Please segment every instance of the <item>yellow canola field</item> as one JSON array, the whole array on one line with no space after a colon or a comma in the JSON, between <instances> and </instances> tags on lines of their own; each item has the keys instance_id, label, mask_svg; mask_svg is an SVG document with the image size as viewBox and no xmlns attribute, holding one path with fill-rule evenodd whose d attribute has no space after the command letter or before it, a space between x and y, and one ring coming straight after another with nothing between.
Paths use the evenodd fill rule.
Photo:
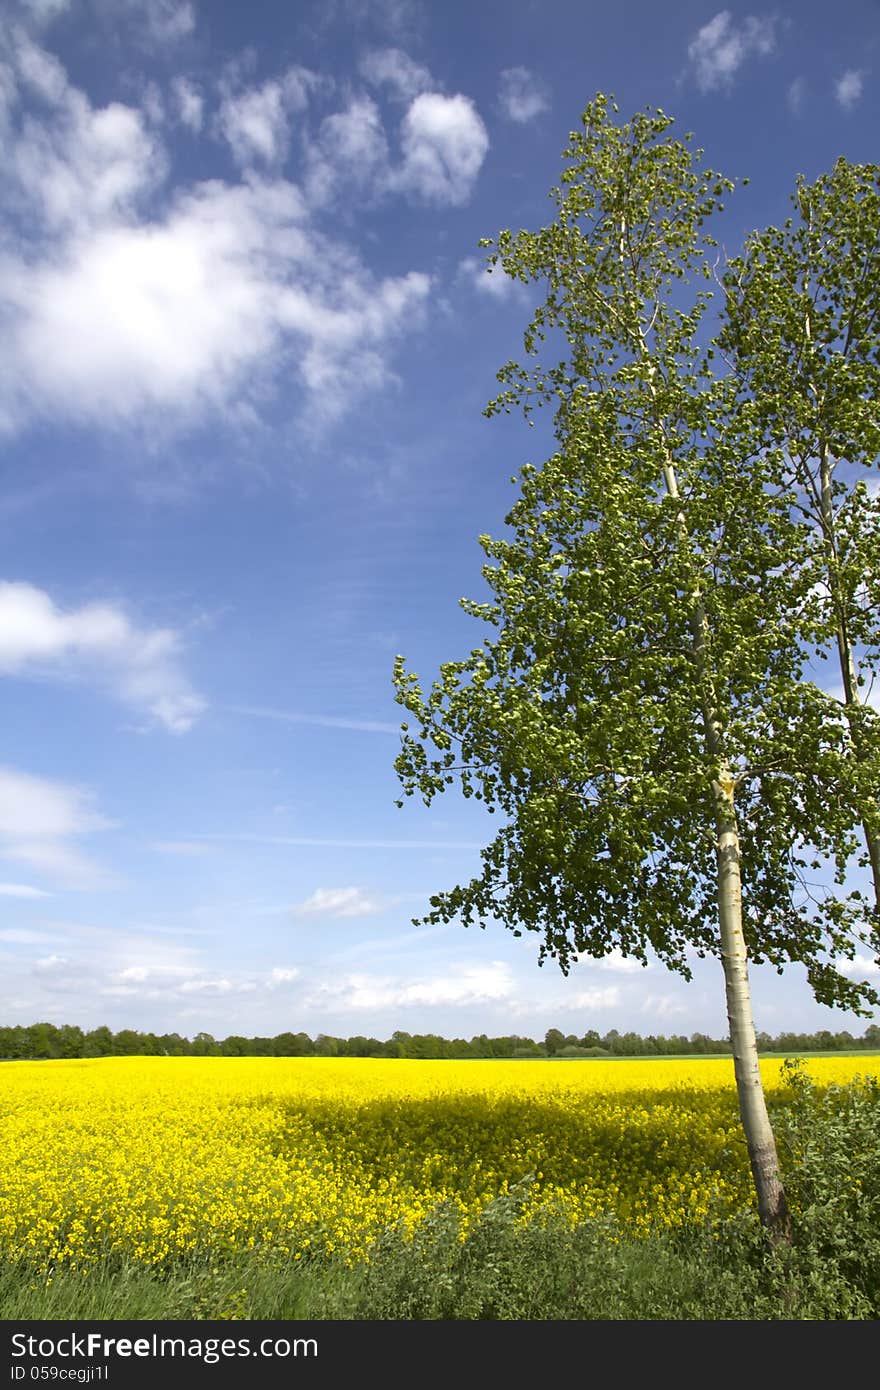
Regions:
<instances>
[{"instance_id":1,"label":"yellow canola field","mask_svg":"<svg viewBox=\"0 0 880 1390\"><path fill-rule=\"evenodd\" d=\"M192 1253L212 1258L241 1248L267 1248L295 1259L314 1249L336 1250L357 1261L384 1227L402 1220L410 1230L440 1201L452 1202L466 1218L530 1174L529 1220L560 1204L572 1221L605 1211L615 1213L636 1231L681 1223L714 1207L752 1200L730 1059L667 1059L576 1063L343 1059L108 1058L83 1061L11 1062L0 1065L0 1249L4 1257L85 1269L111 1251L156 1266ZM820 1085L880 1072L880 1056L811 1058L807 1070ZM779 1059L762 1062L768 1092L781 1083Z\"/></svg>"}]
</instances>

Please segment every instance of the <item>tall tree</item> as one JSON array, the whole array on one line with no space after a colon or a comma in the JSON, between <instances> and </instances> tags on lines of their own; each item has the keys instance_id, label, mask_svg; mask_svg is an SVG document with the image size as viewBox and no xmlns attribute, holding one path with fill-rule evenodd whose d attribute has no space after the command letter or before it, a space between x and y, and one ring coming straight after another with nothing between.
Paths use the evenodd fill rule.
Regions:
<instances>
[{"instance_id":1,"label":"tall tree","mask_svg":"<svg viewBox=\"0 0 880 1390\"><path fill-rule=\"evenodd\" d=\"M880 714L867 703L880 654L880 424L880 167L840 161L810 186L801 178L792 197L795 216L748 239L742 256L730 262L723 280L727 298L726 323L718 339L739 378L744 407L753 413L765 447L774 453L776 475L809 525L808 542L798 560L810 582L807 592L813 640L821 657L835 650L852 753L862 774L863 828L874 893L873 950L880 951ZM866 483L864 470L875 470L875 478Z\"/></svg>"},{"instance_id":2,"label":"tall tree","mask_svg":"<svg viewBox=\"0 0 880 1390\"><path fill-rule=\"evenodd\" d=\"M832 860L841 882L856 848L857 796L841 740L840 707L802 677L805 658L793 585L804 581L793 563L807 529L770 481L767 453L730 423L738 401L735 378L718 377L704 327L715 242L702 228L734 185L699 164L702 152L669 136L670 117L649 110L618 126L615 105L599 95L569 140L552 224L536 232L505 233L482 243L510 277L546 284L547 293L524 333L528 358L557 341L565 354L555 365L508 363L498 375L504 389L486 413L553 404L558 451L544 465L520 470L521 495L507 517L510 539L481 538L493 602L460 601L465 611L497 630L463 660L444 664L428 695L399 656L393 673L398 702L419 721L416 733L405 724L396 768L405 795L420 794L426 803L454 782L507 819L482 855L482 875L430 899L429 921L489 922L541 934L539 960L554 956L565 973L578 955L601 957L614 948L646 962L648 950L689 979L689 951L721 959L740 1110L762 1219L774 1238L788 1233L785 1197L761 1082L749 988L748 961L803 962L819 998L859 1008L877 996L835 970L834 955L854 956L851 916L831 897L817 905L800 889L815 855Z\"/></svg>"}]
</instances>

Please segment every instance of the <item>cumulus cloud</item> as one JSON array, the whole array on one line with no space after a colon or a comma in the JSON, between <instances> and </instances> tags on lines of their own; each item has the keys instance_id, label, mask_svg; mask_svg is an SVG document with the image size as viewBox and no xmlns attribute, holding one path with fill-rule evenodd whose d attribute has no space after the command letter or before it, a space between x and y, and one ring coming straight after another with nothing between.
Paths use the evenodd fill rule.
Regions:
<instances>
[{"instance_id":1,"label":"cumulus cloud","mask_svg":"<svg viewBox=\"0 0 880 1390\"><path fill-rule=\"evenodd\" d=\"M337 918L346 918L373 915L381 911L381 906L358 887L328 889L319 887L303 902L293 908L296 916L322 915Z\"/></svg>"},{"instance_id":2,"label":"cumulus cloud","mask_svg":"<svg viewBox=\"0 0 880 1390\"><path fill-rule=\"evenodd\" d=\"M163 409L183 425L245 397L254 379L275 378L286 357L292 356L302 382L331 416L358 391L383 384L389 375L381 348L395 333L414 322L427 297L430 278L417 272L376 282L344 248L312 239L304 226L302 199L293 185L279 182L231 187L210 183L183 197L164 223L107 228L86 242L73 243L65 260L31 268L0 262L0 293L12 307L0 360L7 370L8 414L13 420L35 405L80 420L115 425Z\"/></svg>"},{"instance_id":3,"label":"cumulus cloud","mask_svg":"<svg viewBox=\"0 0 880 1390\"><path fill-rule=\"evenodd\" d=\"M118 607L108 603L93 603L64 612L45 591L26 583L0 582L0 675L17 676L35 674L92 680L173 733L187 732L204 708L204 701L192 690L180 667L180 637L170 628L139 629Z\"/></svg>"},{"instance_id":4,"label":"cumulus cloud","mask_svg":"<svg viewBox=\"0 0 880 1390\"><path fill-rule=\"evenodd\" d=\"M745 61L754 56L768 56L776 47L776 19L771 16L762 17L746 16L739 25L733 18L730 11L725 9L721 11L699 30L687 49L698 88L703 92L730 87L737 73Z\"/></svg>"},{"instance_id":5,"label":"cumulus cloud","mask_svg":"<svg viewBox=\"0 0 880 1390\"><path fill-rule=\"evenodd\" d=\"M839 105L845 110L850 110L855 106L861 97L864 83L864 73L855 69L848 69L835 83L835 97Z\"/></svg>"},{"instance_id":6,"label":"cumulus cloud","mask_svg":"<svg viewBox=\"0 0 880 1390\"><path fill-rule=\"evenodd\" d=\"M287 146L287 113L304 105L313 75L297 68L258 89L225 91L220 120L235 157L248 168L241 182L206 181L166 194L167 154L139 109L116 102L98 110L71 83L54 57L19 32L0 57L0 87L10 107L10 128L0 148L0 175L11 231L0 254L0 430L15 431L37 416L117 428L148 420L153 432L192 428L213 412L247 420L285 376L300 386L299 398L321 419L333 419L358 396L394 380L387 361L394 337L418 324L431 279L419 272L377 279L349 247L315 229L311 210L296 185L278 176L277 166ZM473 123L467 102L455 122L411 121L410 162L400 191L462 199L474 169L465 132ZM349 171L369 166L367 151L373 141L381 164L383 135L363 102L323 129L324 140ZM203 117L198 90L186 82L174 89L178 111L195 132Z\"/></svg>"},{"instance_id":7,"label":"cumulus cloud","mask_svg":"<svg viewBox=\"0 0 880 1390\"><path fill-rule=\"evenodd\" d=\"M410 101L418 95L436 86L428 70L413 60L403 51L397 48L370 49L361 59L359 66L362 75L372 86L389 88L393 96L401 100Z\"/></svg>"},{"instance_id":8,"label":"cumulus cloud","mask_svg":"<svg viewBox=\"0 0 880 1390\"><path fill-rule=\"evenodd\" d=\"M0 856L42 871L63 886L81 888L100 886L108 882L108 875L79 850L74 842L78 837L107 828L111 823L94 811L91 794L83 789L37 777L9 768L0 768Z\"/></svg>"},{"instance_id":9,"label":"cumulus cloud","mask_svg":"<svg viewBox=\"0 0 880 1390\"><path fill-rule=\"evenodd\" d=\"M395 185L428 202L459 206L467 201L489 147L488 133L471 99L459 94L449 97L434 93L423 93L414 99L404 117L401 130L402 164L394 179Z\"/></svg>"},{"instance_id":10,"label":"cumulus cloud","mask_svg":"<svg viewBox=\"0 0 880 1390\"><path fill-rule=\"evenodd\" d=\"M6 66L6 83L14 102L37 103L37 110L24 120L0 157L11 211L25 219L36 212L37 226L30 225L31 241L59 233L83 235L109 220L131 215L166 175L167 157L138 109L116 102L95 110L83 94L71 86L59 61L19 31L10 41L10 61Z\"/></svg>"},{"instance_id":11,"label":"cumulus cloud","mask_svg":"<svg viewBox=\"0 0 880 1390\"><path fill-rule=\"evenodd\" d=\"M499 86L499 104L503 114L510 120L523 125L550 108L546 86L525 67L512 67L501 72Z\"/></svg>"}]
</instances>

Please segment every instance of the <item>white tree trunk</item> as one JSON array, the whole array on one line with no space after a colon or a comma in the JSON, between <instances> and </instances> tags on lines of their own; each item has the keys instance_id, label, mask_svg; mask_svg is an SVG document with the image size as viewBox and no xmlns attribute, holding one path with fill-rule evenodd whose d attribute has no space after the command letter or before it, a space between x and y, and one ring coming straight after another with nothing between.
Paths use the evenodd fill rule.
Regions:
<instances>
[{"instance_id":1,"label":"white tree trunk","mask_svg":"<svg viewBox=\"0 0 880 1390\"><path fill-rule=\"evenodd\" d=\"M755 1035L748 972L747 950L742 927L742 900L739 840L734 801L735 781L728 768L724 767L713 787L716 803L719 920L722 964L724 972L728 1017L740 1114L757 1195L759 1217L773 1240L790 1238L790 1226L775 1142L765 1102Z\"/></svg>"}]
</instances>

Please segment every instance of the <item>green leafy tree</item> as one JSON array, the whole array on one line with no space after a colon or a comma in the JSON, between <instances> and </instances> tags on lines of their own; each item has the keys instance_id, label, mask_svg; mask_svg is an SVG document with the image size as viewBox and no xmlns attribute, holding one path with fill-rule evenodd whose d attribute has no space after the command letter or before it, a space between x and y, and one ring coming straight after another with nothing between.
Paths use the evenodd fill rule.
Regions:
<instances>
[{"instance_id":1,"label":"green leafy tree","mask_svg":"<svg viewBox=\"0 0 880 1390\"><path fill-rule=\"evenodd\" d=\"M505 540L481 536L492 602L461 601L463 609L492 629L466 659L444 664L428 695L399 656L393 672L398 701L419 723L406 725L395 766L405 794L432 798L454 782L503 818L497 836L482 852L481 875L433 898L426 922L500 923L540 935L539 961L554 957L565 973L579 956L603 957L614 948L645 963L648 951L689 979L688 951L721 958L740 1110L762 1219L774 1239L788 1236L786 1202L761 1083L747 962L803 962L819 999L858 1008L877 997L836 970L834 956L854 956L853 913L828 892L818 903L801 891L804 873L817 854L831 863L841 882L857 849L858 789L842 741L841 707L803 677L803 572L795 563L807 529L774 481L759 430L740 419L737 380L718 373L703 319L711 292L715 241L703 229L734 184L700 165L701 152L669 136L670 117L649 111L620 126L600 95L569 139L552 225L482 242L509 277L547 287L524 335L527 365L510 362L498 373L503 389L486 413L553 405L558 450L541 468L525 465ZM556 346L562 360L541 360Z\"/></svg>"},{"instance_id":2,"label":"green leafy tree","mask_svg":"<svg viewBox=\"0 0 880 1390\"><path fill-rule=\"evenodd\" d=\"M774 471L808 526L799 564L808 581L806 616L819 656L836 653L851 750L861 773L864 833L874 892L873 950L880 934L880 714L867 703L880 657L880 493L876 477L880 458L880 165L853 165L842 158L811 186L801 179L792 198L795 216L748 239L742 256L731 261L723 278L727 319L719 340L740 380L742 409L753 419L774 459ZM872 486L865 480L866 469L876 473Z\"/></svg>"}]
</instances>

